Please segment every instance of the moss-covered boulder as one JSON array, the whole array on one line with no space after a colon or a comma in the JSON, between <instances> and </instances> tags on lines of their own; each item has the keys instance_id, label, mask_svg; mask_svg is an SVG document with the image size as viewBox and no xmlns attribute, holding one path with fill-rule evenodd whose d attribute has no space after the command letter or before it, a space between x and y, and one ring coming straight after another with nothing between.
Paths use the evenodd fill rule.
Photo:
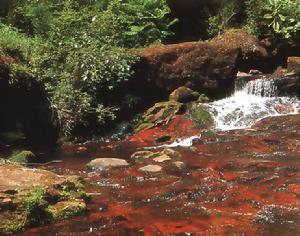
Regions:
<instances>
[{"instance_id":1,"label":"moss-covered boulder","mask_svg":"<svg viewBox=\"0 0 300 236\"><path fill-rule=\"evenodd\" d=\"M17 232L28 226L36 226L52 222L59 219L64 219L82 213L86 207L85 202L87 196L80 178L73 176L59 176L49 171L27 168L20 165L8 163L0 163L0 172L1 176L0 181L0 235L5 235Z\"/></svg>"},{"instance_id":2,"label":"moss-covered boulder","mask_svg":"<svg viewBox=\"0 0 300 236\"><path fill-rule=\"evenodd\" d=\"M9 161L19 163L29 163L37 161L37 159L36 155L32 152L28 150L24 150L24 151L17 152L12 155L9 159Z\"/></svg>"},{"instance_id":3,"label":"moss-covered boulder","mask_svg":"<svg viewBox=\"0 0 300 236\"><path fill-rule=\"evenodd\" d=\"M161 124L166 123L167 123L177 115L185 112L185 108L186 108L184 104L174 101L170 101L166 102L163 102L157 103L146 111L143 116L143 123L138 127L136 131L152 128Z\"/></svg>"},{"instance_id":4,"label":"moss-covered boulder","mask_svg":"<svg viewBox=\"0 0 300 236\"><path fill-rule=\"evenodd\" d=\"M183 103L187 103L192 101L196 101L199 97L201 95L197 92L187 87L183 86L181 86L172 92L169 97L169 100L172 101Z\"/></svg>"},{"instance_id":5,"label":"moss-covered boulder","mask_svg":"<svg viewBox=\"0 0 300 236\"><path fill-rule=\"evenodd\" d=\"M189 107L188 112L191 117L191 118L193 121L194 126L201 129L209 129L213 128L214 124L214 120L210 113L200 104L195 103L191 106Z\"/></svg>"}]
</instances>

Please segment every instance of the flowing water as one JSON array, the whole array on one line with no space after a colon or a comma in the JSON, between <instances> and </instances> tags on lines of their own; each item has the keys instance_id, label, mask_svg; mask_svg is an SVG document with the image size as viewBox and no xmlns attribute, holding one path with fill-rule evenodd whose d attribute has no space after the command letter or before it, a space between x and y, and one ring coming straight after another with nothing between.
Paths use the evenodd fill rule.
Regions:
<instances>
[{"instance_id":1,"label":"flowing water","mask_svg":"<svg viewBox=\"0 0 300 236\"><path fill-rule=\"evenodd\" d=\"M213 116L215 121L216 129L223 130L230 130L235 129L248 128L259 120L266 117L292 114L296 114L300 108L300 102L297 98L289 97L277 97L278 90L274 83L274 79L259 79L251 81L246 84L241 88L237 88L233 95L227 98L204 105Z\"/></svg>"},{"instance_id":2,"label":"flowing water","mask_svg":"<svg viewBox=\"0 0 300 236\"><path fill-rule=\"evenodd\" d=\"M131 154L142 147L127 141L93 142L85 144L86 151L82 153L77 152L79 146L71 148L63 148L51 154L48 158L62 160L44 167L59 174L74 174L82 176L86 180L88 192L93 195L86 214L49 225L29 229L17 235L23 236L83 235L178 235L284 235L291 236L300 235L300 119L300 115L287 115L296 113L300 102L294 98L276 96L277 88L271 80L257 80L249 82L236 91L232 96L205 105L214 116L216 128L222 130L215 133L196 135L186 139L179 139L171 144L152 148L154 153L166 147L172 148L181 154L176 160L185 163L183 169L176 169L168 162L160 164L164 171L154 174L140 172L139 168L154 163L149 158L137 163L130 159ZM114 169L97 173L88 171L85 166L91 160L99 157L119 157L129 161L130 166L120 169ZM251 129L241 129L250 126L258 120L271 116L276 117L261 120Z\"/></svg>"}]
</instances>

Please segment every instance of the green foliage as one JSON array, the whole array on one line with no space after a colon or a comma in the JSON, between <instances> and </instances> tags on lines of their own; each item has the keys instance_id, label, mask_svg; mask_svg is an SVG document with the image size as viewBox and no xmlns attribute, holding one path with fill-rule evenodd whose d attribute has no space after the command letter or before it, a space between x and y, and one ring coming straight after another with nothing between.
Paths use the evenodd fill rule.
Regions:
<instances>
[{"instance_id":1,"label":"green foliage","mask_svg":"<svg viewBox=\"0 0 300 236\"><path fill-rule=\"evenodd\" d=\"M40 208L40 206L44 204L44 199L46 192L46 190L40 187L36 187L38 188L33 189L31 193L28 197L25 202L25 208L29 215L30 214L31 214L39 208Z\"/></svg>"},{"instance_id":2,"label":"green foliage","mask_svg":"<svg viewBox=\"0 0 300 236\"><path fill-rule=\"evenodd\" d=\"M132 76L133 72L131 68L138 58L127 48L138 47L163 42L172 32L168 29L174 22L167 17L170 11L165 0L144 0L140 1L126 0L122 1L118 0L107 1L91 0L66 0L62 1L54 0L25 0L17 8L15 22L21 26L26 25L26 32L34 34L35 40L31 60L31 66L34 76L42 82L49 94L52 108L58 118L62 134L70 135L76 127L88 126L93 116L97 118L99 125L103 125L109 120L115 120L119 107L102 98L106 94L113 94ZM135 102L130 100L128 106Z\"/></svg>"},{"instance_id":3,"label":"green foliage","mask_svg":"<svg viewBox=\"0 0 300 236\"><path fill-rule=\"evenodd\" d=\"M18 163L28 163L34 161L36 158L35 154L30 151L23 150L25 151L18 151L12 154L12 155L9 159L10 161Z\"/></svg>"},{"instance_id":4,"label":"green foliage","mask_svg":"<svg viewBox=\"0 0 300 236\"><path fill-rule=\"evenodd\" d=\"M11 55L16 56L20 59L24 60L29 59L30 54L32 49L32 40L12 26L8 25L5 24L0 22L0 49L1 49L6 53Z\"/></svg>"},{"instance_id":5,"label":"green foliage","mask_svg":"<svg viewBox=\"0 0 300 236\"><path fill-rule=\"evenodd\" d=\"M252 33L256 35L264 34L268 30L270 34L274 36L278 35L285 38L290 38L296 35L296 34L300 29L300 10L299 6L300 4L300 0L247 0L247 14L248 18L246 28Z\"/></svg>"},{"instance_id":6,"label":"green foliage","mask_svg":"<svg viewBox=\"0 0 300 236\"><path fill-rule=\"evenodd\" d=\"M267 9L268 13L264 15L264 19L268 21L269 25L275 32L276 33L280 34L286 38L290 38L293 35L300 30L300 0L268 0L268 2Z\"/></svg>"},{"instance_id":7,"label":"green foliage","mask_svg":"<svg viewBox=\"0 0 300 236\"><path fill-rule=\"evenodd\" d=\"M230 27L234 26L234 20L233 22L234 17L238 14L241 0L216 0L211 2L212 6L216 9L216 13L214 11L208 19L208 27L207 31L210 38L217 36L219 34L224 30Z\"/></svg>"}]
</instances>

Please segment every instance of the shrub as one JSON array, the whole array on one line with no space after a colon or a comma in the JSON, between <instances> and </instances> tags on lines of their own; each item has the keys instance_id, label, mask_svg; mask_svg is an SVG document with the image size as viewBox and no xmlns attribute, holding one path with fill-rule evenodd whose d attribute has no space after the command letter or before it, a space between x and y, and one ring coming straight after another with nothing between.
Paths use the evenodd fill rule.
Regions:
<instances>
[{"instance_id":1,"label":"shrub","mask_svg":"<svg viewBox=\"0 0 300 236\"><path fill-rule=\"evenodd\" d=\"M32 40L24 34L20 32L15 28L9 25L0 22L0 48L5 52L13 56L17 56L20 59L24 60L29 59L32 48Z\"/></svg>"},{"instance_id":2,"label":"shrub","mask_svg":"<svg viewBox=\"0 0 300 236\"><path fill-rule=\"evenodd\" d=\"M299 7L300 3L300 0L249 0L246 2L247 6L247 15L248 17L246 27L250 32L258 36L265 34L269 34L275 37L278 36L286 38L290 38L296 35L296 34L300 29L300 11Z\"/></svg>"},{"instance_id":3,"label":"shrub","mask_svg":"<svg viewBox=\"0 0 300 236\"><path fill-rule=\"evenodd\" d=\"M166 1L154 0L135 1L131 0L123 1L116 0L108 1L56 1L42 0L38 2L28 0L25 4L18 8L19 16L23 21L30 22L32 30L35 36L35 46L31 63L35 76L44 83L50 97L51 105L58 118L62 133L66 135L72 134L73 130L79 126L87 126L92 118L96 117L100 125L116 118L116 112L121 104L113 104L109 101L104 101L103 94L114 94L124 82L128 81L133 73L131 67L138 58L127 48L143 46L163 42L171 32L169 28L174 22L167 18L169 11Z\"/></svg>"}]
</instances>

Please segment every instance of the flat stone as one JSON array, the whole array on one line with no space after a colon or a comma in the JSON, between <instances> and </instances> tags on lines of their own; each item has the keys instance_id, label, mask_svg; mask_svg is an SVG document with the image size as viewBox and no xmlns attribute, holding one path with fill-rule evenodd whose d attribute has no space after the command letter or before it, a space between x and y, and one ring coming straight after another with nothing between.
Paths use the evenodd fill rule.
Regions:
<instances>
[{"instance_id":1,"label":"flat stone","mask_svg":"<svg viewBox=\"0 0 300 236\"><path fill-rule=\"evenodd\" d=\"M168 155L164 154L161 155L153 159L154 161L160 163L164 163L164 162L172 160Z\"/></svg>"},{"instance_id":2,"label":"flat stone","mask_svg":"<svg viewBox=\"0 0 300 236\"><path fill-rule=\"evenodd\" d=\"M162 169L162 167L158 165L149 165L145 166L139 169L140 171L147 172L156 173L161 171Z\"/></svg>"},{"instance_id":3,"label":"flat stone","mask_svg":"<svg viewBox=\"0 0 300 236\"><path fill-rule=\"evenodd\" d=\"M101 170L113 168L122 167L128 166L130 164L125 160L117 158L98 158L93 160L87 164L87 167L93 170Z\"/></svg>"}]
</instances>

